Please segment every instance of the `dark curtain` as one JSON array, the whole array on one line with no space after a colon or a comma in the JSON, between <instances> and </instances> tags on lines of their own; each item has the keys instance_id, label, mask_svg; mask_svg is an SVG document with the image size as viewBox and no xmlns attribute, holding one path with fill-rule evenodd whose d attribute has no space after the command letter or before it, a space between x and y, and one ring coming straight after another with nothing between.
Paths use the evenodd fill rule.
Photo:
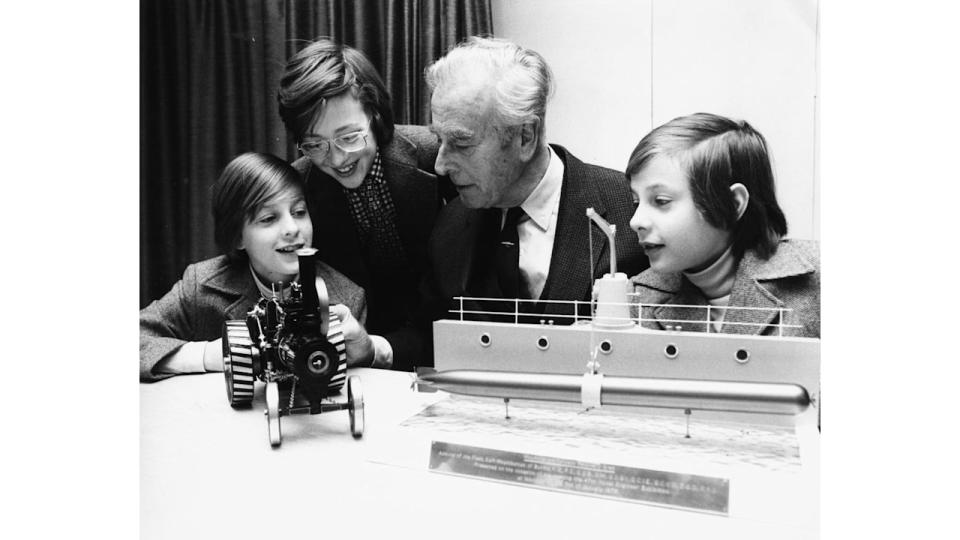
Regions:
<instances>
[{"instance_id":1,"label":"dark curtain","mask_svg":"<svg viewBox=\"0 0 960 540\"><path fill-rule=\"evenodd\" d=\"M140 307L163 295L181 275L187 264L216 255L209 201L210 187L230 158L245 151L269 152L292 161L296 156L294 141L289 141L277 112L276 91L286 58L316 37L328 37L363 51L380 71L392 96L396 123L424 124L429 122L429 101L422 74L426 66L468 35L493 34L489 0L392 0L370 1L330 0L141 0L140 21L140 198Z\"/></svg>"}]
</instances>

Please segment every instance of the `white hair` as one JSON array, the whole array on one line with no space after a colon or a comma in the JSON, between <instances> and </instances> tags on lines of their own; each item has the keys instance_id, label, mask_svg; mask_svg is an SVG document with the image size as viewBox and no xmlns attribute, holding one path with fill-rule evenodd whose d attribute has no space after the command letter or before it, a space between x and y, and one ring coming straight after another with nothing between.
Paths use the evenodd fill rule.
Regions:
<instances>
[{"instance_id":1,"label":"white hair","mask_svg":"<svg viewBox=\"0 0 960 540\"><path fill-rule=\"evenodd\" d=\"M425 74L426 81L431 93L438 88L467 79L469 75L482 75L491 87L497 123L501 129L509 129L538 119L541 137L545 127L546 105L554 86L552 73L544 58L538 53L505 40L473 36L457 46L427 68Z\"/></svg>"}]
</instances>

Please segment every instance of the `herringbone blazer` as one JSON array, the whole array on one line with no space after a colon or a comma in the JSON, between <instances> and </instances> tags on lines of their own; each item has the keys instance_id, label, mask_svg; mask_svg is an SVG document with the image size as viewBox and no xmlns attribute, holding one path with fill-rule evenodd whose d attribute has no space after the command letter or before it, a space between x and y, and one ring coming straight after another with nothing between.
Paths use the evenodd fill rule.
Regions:
<instances>
[{"instance_id":1,"label":"herringbone blazer","mask_svg":"<svg viewBox=\"0 0 960 540\"><path fill-rule=\"evenodd\" d=\"M799 325L799 328L782 328L783 336L820 337L820 285L819 246L815 241L786 239L780 242L776 251L768 260L760 259L753 250L747 250L739 264L721 332L735 334L774 335L779 334L780 308L790 308L783 312L785 324ZM643 307L644 327L659 329L680 324L684 331L703 332L707 330L706 308L708 302L699 289L681 274L659 274L650 269L631 279L641 304L667 304L659 307ZM729 309L734 307L769 308L761 310L743 310ZM686 308L679 305L705 306L703 308Z\"/></svg>"}]
</instances>

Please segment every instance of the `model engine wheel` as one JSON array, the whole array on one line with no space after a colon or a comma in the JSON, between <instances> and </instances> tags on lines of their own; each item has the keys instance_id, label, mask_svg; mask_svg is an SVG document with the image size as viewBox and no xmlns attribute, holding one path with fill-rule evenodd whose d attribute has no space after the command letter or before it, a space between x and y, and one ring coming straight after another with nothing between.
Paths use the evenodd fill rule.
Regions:
<instances>
[{"instance_id":1,"label":"model engine wheel","mask_svg":"<svg viewBox=\"0 0 960 540\"><path fill-rule=\"evenodd\" d=\"M253 345L245 321L239 320L229 320L224 322L222 334L222 344L224 367L228 401L234 408L250 406L253 398L254 380L254 363L259 352Z\"/></svg>"},{"instance_id":2,"label":"model engine wheel","mask_svg":"<svg viewBox=\"0 0 960 540\"><path fill-rule=\"evenodd\" d=\"M327 338L328 342L336 352L337 364L336 372L331 379L327 387L328 394L334 394L340 391L344 384L347 369L346 346L340 320L337 316L331 313Z\"/></svg>"},{"instance_id":3,"label":"model engine wheel","mask_svg":"<svg viewBox=\"0 0 960 540\"><path fill-rule=\"evenodd\" d=\"M265 415L267 416L268 434L271 446L276 447L281 444L281 433L279 409L279 400L280 398L278 385L276 381L267 382L265 395L266 401L266 406Z\"/></svg>"},{"instance_id":4,"label":"model engine wheel","mask_svg":"<svg viewBox=\"0 0 960 540\"><path fill-rule=\"evenodd\" d=\"M365 418L362 388L359 377L355 376L347 377L347 393L349 408L350 426L351 432L355 439L362 436L364 429Z\"/></svg>"}]
</instances>

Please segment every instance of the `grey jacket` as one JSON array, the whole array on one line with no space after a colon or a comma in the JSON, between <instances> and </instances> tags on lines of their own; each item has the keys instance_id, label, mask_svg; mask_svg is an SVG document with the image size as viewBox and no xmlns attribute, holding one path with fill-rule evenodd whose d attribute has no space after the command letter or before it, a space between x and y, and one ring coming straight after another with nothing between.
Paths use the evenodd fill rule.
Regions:
<instances>
[{"instance_id":1,"label":"grey jacket","mask_svg":"<svg viewBox=\"0 0 960 540\"><path fill-rule=\"evenodd\" d=\"M776 253L769 260L762 260L751 249L745 253L739 264L729 302L729 307L790 308L790 312L784 312L784 324L800 324L802 328L783 328L783 336L820 337L820 288L819 245L812 240L781 240ZM645 328L664 329L666 325L680 324L684 331L706 332L706 309L678 307L682 305L708 306L707 300L697 288L681 274L659 274L649 269L632 278L640 304L670 304L665 306L643 307L643 319L654 319L642 323ZM728 309L720 332L735 334L778 335L779 312L775 310L738 310ZM727 324L736 322L755 323L749 325ZM688 321L680 323L672 322L677 320Z\"/></svg>"},{"instance_id":2,"label":"grey jacket","mask_svg":"<svg viewBox=\"0 0 960 540\"><path fill-rule=\"evenodd\" d=\"M224 255L187 266L182 277L169 292L140 311L140 381L151 382L172 376L170 374L152 372L158 362L190 341L211 341L221 337L223 322L228 319L245 319L246 313L261 297L247 263L230 263ZM364 290L325 263L317 262L316 275L324 279L327 286L330 304L345 304L362 325L366 320L366 303Z\"/></svg>"}]
</instances>

